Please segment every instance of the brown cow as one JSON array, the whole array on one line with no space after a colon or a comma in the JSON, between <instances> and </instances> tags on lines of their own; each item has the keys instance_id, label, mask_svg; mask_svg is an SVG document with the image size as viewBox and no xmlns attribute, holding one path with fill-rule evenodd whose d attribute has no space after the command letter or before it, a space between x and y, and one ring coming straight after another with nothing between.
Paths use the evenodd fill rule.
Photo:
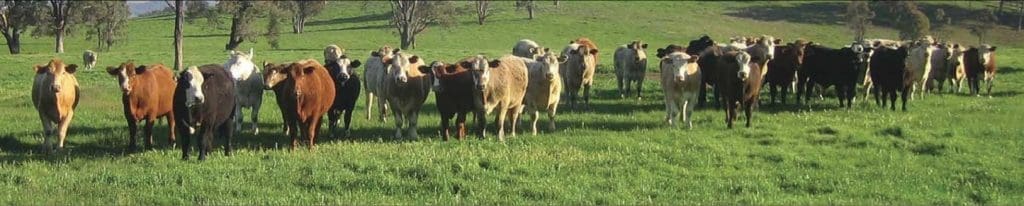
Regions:
<instances>
[{"instance_id":1,"label":"brown cow","mask_svg":"<svg viewBox=\"0 0 1024 206\"><path fill-rule=\"evenodd\" d=\"M48 153L54 149L51 144L50 136L57 135L58 139L58 145L56 149L63 149L67 131L74 115L74 110L77 106L79 101L79 86L76 78L74 75L78 66L74 64L66 65L59 59L53 59L45 66L37 65L33 68L36 73L34 80L32 91L32 98L33 104L39 115L43 126L44 138L43 150Z\"/></svg>"},{"instance_id":2,"label":"brown cow","mask_svg":"<svg viewBox=\"0 0 1024 206\"><path fill-rule=\"evenodd\" d=\"M475 80L470 71L472 67L472 58L467 58L453 64L448 64L438 61L431 63L431 67L434 79L434 84L433 89L435 96L437 107L441 117L441 135L446 142L451 136L450 120L455 116L456 120L457 139L462 140L466 137L466 116L471 113L477 110L480 99L475 98Z\"/></svg>"},{"instance_id":3,"label":"brown cow","mask_svg":"<svg viewBox=\"0 0 1024 206\"><path fill-rule=\"evenodd\" d=\"M727 128L732 128L733 122L737 117L737 107L742 107L746 116L746 127L751 127L752 111L758 102L762 81L761 66L754 62L749 54L743 51L730 51L725 53L720 57L718 67L720 71L718 74L717 86L722 100L725 107Z\"/></svg>"},{"instance_id":4,"label":"brown cow","mask_svg":"<svg viewBox=\"0 0 1024 206\"><path fill-rule=\"evenodd\" d=\"M505 118L511 118L511 131L513 136L515 136L516 127L518 124L519 116L525 108L523 104L528 84L528 70L525 62L523 58L510 55L505 56L498 60L488 61L483 55L478 55L471 60L475 78L478 79L476 88L480 89L480 94L483 101L483 111L477 111L477 122L481 138L485 136L484 130L486 122L484 116L494 111L497 111L496 120L499 141L504 141Z\"/></svg>"},{"instance_id":5,"label":"brown cow","mask_svg":"<svg viewBox=\"0 0 1024 206\"><path fill-rule=\"evenodd\" d=\"M267 64L268 70L267 78L264 79L266 88L274 88L278 83L292 84L290 85L279 85L285 88L292 88L293 91L284 91L277 95L286 95L288 100L294 100L295 111L293 119L298 124L303 140L309 140L309 149L315 149L315 140L319 132L321 125L322 117L332 106L335 95L335 90L333 81L328 73L327 69L314 59L308 59L292 63L286 66L280 65ZM291 148L294 149L298 143L295 132L291 132L292 141ZM289 78L293 81L284 81ZM283 114L288 112L282 111Z\"/></svg>"},{"instance_id":6,"label":"brown cow","mask_svg":"<svg viewBox=\"0 0 1024 206\"><path fill-rule=\"evenodd\" d=\"M132 62L121 63L118 67L107 67L107 73L117 77L122 93L122 102L125 117L128 123L129 133L129 150L135 150L138 131L138 121L146 120L144 133L146 149L153 149L153 128L158 118L167 117L169 129L168 139L170 144L175 144L174 115L172 102L176 84L173 73L162 64L144 65L137 66Z\"/></svg>"},{"instance_id":7,"label":"brown cow","mask_svg":"<svg viewBox=\"0 0 1024 206\"><path fill-rule=\"evenodd\" d=\"M590 89L592 86L597 63L597 57L598 51L593 43L588 38L580 38L575 41L571 41L569 45L564 48L560 56L566 60L560 65L560 74L563 79L564 90L568 103L571 107L575 108L577 104L576 102L579 97L579 90L583 89L583 100L585 108L589 108Z\"/></svg>"}]
</instances>

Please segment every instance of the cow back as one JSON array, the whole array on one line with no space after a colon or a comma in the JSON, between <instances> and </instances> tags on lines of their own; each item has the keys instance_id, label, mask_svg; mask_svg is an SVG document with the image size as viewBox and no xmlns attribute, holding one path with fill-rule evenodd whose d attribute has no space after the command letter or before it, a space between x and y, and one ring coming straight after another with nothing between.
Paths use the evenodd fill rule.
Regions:
<instances>
[{"instance_id":1,"label":"cow back","mask_svg":"<svg viewBox=\"0 0 1024 206\"><path fill-rule=\"evenodd\" d=\"M483 93L486 108L489 111L496 106L503 105L501 109L510 108L522 104L524 99L528 83L528 70L524 61L518 57L508 55L500 58L500 64L496 67L489 68L490 75L490 79Z\"/></svg>"},{"instance_id":2,"label":"cow back","mask_svg":"<svg viewBox=\"0 0 1024 206\"><path fill-rule=\"evenodd\" d=\"M305 122L309 121L314 118L319 118L328 111L333 104L335 98L336 92L333 81L330 76L326 68L320 64L315 60L309 59L292 64L289 73L289 79L294 79L295 90L294 94L297 101L296 107L300 121Z\"/></svg>"}]
</instances>

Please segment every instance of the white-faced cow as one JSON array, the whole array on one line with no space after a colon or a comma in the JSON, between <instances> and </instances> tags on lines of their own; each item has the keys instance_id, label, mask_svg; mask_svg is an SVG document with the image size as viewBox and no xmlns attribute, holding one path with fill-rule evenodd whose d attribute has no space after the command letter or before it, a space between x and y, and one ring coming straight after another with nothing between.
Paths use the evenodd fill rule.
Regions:
<instances>
[{"instance_id":1,"label":"white-faced cow","mask_svg":"<svg viewBox=\"0 0 1024 206\"><path fill-rule=\"evenodd\" d=\"M391 55L391 61L387 66L389 71L381 83L382 88L380 96L387 101L394 113L396 130L394 136L397 140L403 137L403 125L408 138L414 139L418 138L417 129L419 113L428 95L432 85L429 69L418 56L407 54L399 50L395 50Z\"/></svg>"},{"instance_id":2,"label":"white-faced cow","mask_svg":"<svg viewBox=\"0 0 1024 206\"><path fill-rule=\"evenodd\" d=\"M369 121L372 115L372 109L374 105L378 106L379 116L382 122L387 122L388 103L386 98L381 98L380 96L382 88L381 84L388 73L388 69L387 64L390 64L392 55L392 48L388 46L384 46L375 51L371 52L370 56L366 59L364 68L365 68L363 81L366 94L366 117Z\"/></svg>"},{"instance_id":3,"label":"white-faced cow","mask_svg":"<svg viewBox=\"0 0 1024 206\"><path fill-rule=\"evenodd\" d=\"M53 59L46 65L37 65L33 67L35 74L32 90L32 100L42 123L44 142L42 146L43 150L48 153L56 149L63 149L67 131L74 116L74 111L77 106L80 99L79 85L74 74L78 68L76 64L67 65L59 59ZM53 148L51 141L51 136L55 136L58 138L57 147Z\"/></svg>"},{"instance_id":4,"label":"white-faced cow","mask_svg":"<svg viewBox=\"0 0 1024 206\"><path fill-rule=\"evenodd\" d=\"M637 40L625 45L622 45L616 49L614 59L615 69L620 97L625 98L626 96L630 96L631 86L635 84L636 88L636 96L638 99L642 98L642 85L646 74L647 60L646 49L648 45Z\"/></svg>"},{"instance_id":5,"label":"white-faced cow","mask_svg":"<svg viewBox=\"0 0 1024 206\"><path fill-rule=\"evenodd\" d=\"M192 136L198 141L199 160L205 160L207 155L212 151L214 136L226 139L225 148L225 155L230 156L233 149L231 144L234 133L233 125L235 122L232 117L235 113L235 94L234 81L228 72L220 65L210 64L198 67L193 66L180 73L174 93L173 104L173 110L175 114L175 128L181 136L180 141L182 149L182 159L187 160L190 155Z\"/></svg>"},{"instance_id":6,"label":"white-faced cow","mask_svg":"<svg viewBox=\"0 0 1024 206\"><path fill-rule=\"evenodd\" d=\"M498 130L497 134L499 141L504 141L504 132L506 118L511 118L511 132L514 137L519 116L524 109L523 103L528 84L528 70L524 60L520 57L509 55L505 56L498 60L489 61L480 54L471 61L475 79L477 83L476 87L480 90L478 93L483 101L483 110L476 113L478 128L485 128L486 121L483 121L485 115L496 111L496 125ZM480 137L485 136L484 129L480 129Z\"/></svg>"},{"instance_id":7,"label":"white-faced cow","mask_svg":"<svg viewBox=\"0 0 1024 206\"><path fill-rule=\"evenodd\" d=\"M692 121L691 121L693 109L696 105L699 94L699 90L703 85L701 72L697 63L698 57L689 55L682 51L671 51L671 53L663 54L670 51L663 49L658 49L658 55L660 59L661 86L665 94L666 121L669 125L673 125L678 121L684 121L688 128L692 128Z\"/></svg>"},{"instance_id":8,"label":"white-faced cow","mask_svg":"<svg viewBox=\"0 0 1024 206\"><path fill-rule=\"evenodd\" d=\"M236 123L235 122L236 131L241 131L243 122L242 108L247 107L251 109L252 113L252 133L259 134L258 123L259 111L262 103L263 91L263 78L257 66L252 62L253 52L251 48L248 54L243 52L231 51L228 61L224 64L224 68L231 74L235 84L237 98L235 110L236 115L234 116Z\"/></svg>"},{"instance_id":9,"label":"white-faced cow","mask_svg":"<svg viewBox=\"0 0 1024 206\"><path fill-rule=\"evenodd\" d=\"M535 59L522 59L527 67L529 73L527 90L524 99L526 108L525 109L526 113L532 116L532 132L534 136L538 133L537 124L539 117L539 111L545 111L549 118L548 130L553 131L556 129L555 122L555 118L562 90L562 80L559 73L561 60L554 53L545 48L542 54Z\"/></svg>"},{"instance_id":10,"label":"white-faced cow","mask_svg":"<svg viewBox=\"0 0 1024 206\"><path fill-rule=\"evenodd\" d=\"M361 65L360 60L353 60L344 55L344 50L334 45L330 45L325 50L325 65L334 82L335 90L335 98L332 106L328 113L328 118L329 134L333 137L337 126L340 122L343 115L344 125L342 136L347 138L351 132L350 122L352 114L359 96L360 90L362 85L355 69Z\"/></svg>"}]
</instances>

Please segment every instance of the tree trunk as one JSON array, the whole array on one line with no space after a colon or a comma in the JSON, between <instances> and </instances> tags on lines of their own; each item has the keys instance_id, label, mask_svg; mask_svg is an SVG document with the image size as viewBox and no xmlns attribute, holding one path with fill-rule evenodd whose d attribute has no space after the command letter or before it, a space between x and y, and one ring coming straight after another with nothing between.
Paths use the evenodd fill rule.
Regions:
<instances>
[{"instance_id":1,"label":"tree trunk","mask_svg":"<svg viewBox=\"0 0 1024 206\"><path fill-rule=\"evenodd\" d=\"M292 19L293 25L293 33L297 34L301 34L304 30L304 25L306 21L306 16L301 14L295 14Z\"/></svg>"},{"instance_id":2,"label":"tree trunk","mask_svg":"<svg viewBox=\"0 0 1024 206\"><path fill-rule=\"evenodd\" d=\"M183 37L182 33L184 20L184 0L175 0L175 5L176 15L175 19L174 42L175 51L174 58L174 71L183 71Z\"/></svg>"},{"instance_id":3,"label":"tree trunk","mask_svg":"<svg viewBox=\"0 0 1024 206\"><path fill-rule=\"evenodd\" d=\"M400 47L402 50L406 50L410 48L412 46L412 42L413 40L411 32L405 31L401 31L400 34Z\"/></svg>"},{"instance_id":4,"label":"tree trunk","mask_svg":"<svg viewBox=\"0 0 1024 206\"><path fill-rule=\"evenodd\" d=\"M1004 16L1003 15L1003 10L1004 4L1006 0L1000 0L998 6L996 14L1000 17Z\"/></svg>"},{"instance_id":5,"label":"tree trunk","mask_svg":"<svg viewBox=\"0 0 1024 206\"><path fill-rule=\"evenodd\" d=\"M102 32L101 26L97 25L96 28L96 37L97 49L103 51L103 44L104 38L101 32Z\"/></svg>"},{"instance_id":6,"label":"tree trunk","mask_svg":"<svg viewBox=\"0 0 1024 206\"><path fill-rule=\"evenodd\" d=\"M528 19L532 20L533 18L534 20L534 4L533 0L528 0L526 5L528 13Z\"/></svg>"},{"instance_id":7,"label":"tree trunk","mask_svg":"<svg viewBox=\"0 0 1024 206\"><path fill-rule=\"evenodd\" d=\"M298 26L298 33L300 33L300 34L304 32L304 25L307 19L304 15L303 17L299 19Z\"/></svg>"},{"instance_id":8,"label":"tree trunk","mask_svg":"<svg viewBox=\"0 0 1024 206\"><path fill-rule=\"evenodd\" d=\"M1024 25L1024 1L1020 1L1019 10L1019 17L1017 30L1020 31L1022 31L1022 25Z\"/></svg>"},{"instance_id":9,"label":"tree trunk","mask_svg":"<svg viewBox=\"0 0 1024 206\"><path fill-rule=\"evenodd\" d=\"M9 50L10 54L19 54L20 52L20 34L17 32L13 32L13 33L9 35L7 34L2 35L5 37Z\"/></svg>"},{"instance_id":10,"label":"tree trunk","mask_svg":"<svg viewBox=\"0 0 1024 206\"><path fill-rule=\"evenodd\" d=\"M233 18L232 21L232 28L229 37L229 41L225 46L225 50L235 50L244 40L242 36L241 35L241 31L239 31L241 26L240 24L241 19L237 18Z\"/></svg>"},{"instance_id":11,"label":"tree trunk","mask_svg":"<svg viewBox=\"0 0 1024 206\"><path fill-rule=\"evenodd\" d=\"M478 23L479 25L483 25L488 15L488 2L485 0L477 0L477 9Z\"/></svg>"},{"instance_id":12,"label":"tree trunk","mask_svg":"<svg viewBox=\"0 0 1024 206\"><path fill-rule=\"evenodd\" d=\"M559 6L559 2L561 2L559 0L555 0L554 3L554 4L556 7Z\"/></svg>"},{"instance_id":13,"label":"tree trunk","mask_svg":"<svg viewBox=\"0 0 1024 206\"><path fill-rule=\"evenodd\" d=\"M58 28L55 36L56 49L55 47L56 53L63 53L64 51L64 37L65 39L64 29L62 28Z\"/></svg>"}]
</instances>

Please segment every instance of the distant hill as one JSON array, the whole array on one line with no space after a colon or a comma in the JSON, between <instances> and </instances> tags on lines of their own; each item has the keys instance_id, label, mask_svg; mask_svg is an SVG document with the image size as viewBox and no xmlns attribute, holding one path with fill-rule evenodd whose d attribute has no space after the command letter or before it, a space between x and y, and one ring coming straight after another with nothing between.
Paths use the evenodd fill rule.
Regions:
<instances>
[{"instance_id":1,"label":"distant hill","mask_svg":"<svg viewBox=\"0 0 1024 206\"><path fill-rule=\"evenodd\" d=\"M128 1L129 8L131 13L131 17L135 17L141 14L147 13L160 10L168 7L167 3L163 1Z\"/></svg>"}]
</instances>

